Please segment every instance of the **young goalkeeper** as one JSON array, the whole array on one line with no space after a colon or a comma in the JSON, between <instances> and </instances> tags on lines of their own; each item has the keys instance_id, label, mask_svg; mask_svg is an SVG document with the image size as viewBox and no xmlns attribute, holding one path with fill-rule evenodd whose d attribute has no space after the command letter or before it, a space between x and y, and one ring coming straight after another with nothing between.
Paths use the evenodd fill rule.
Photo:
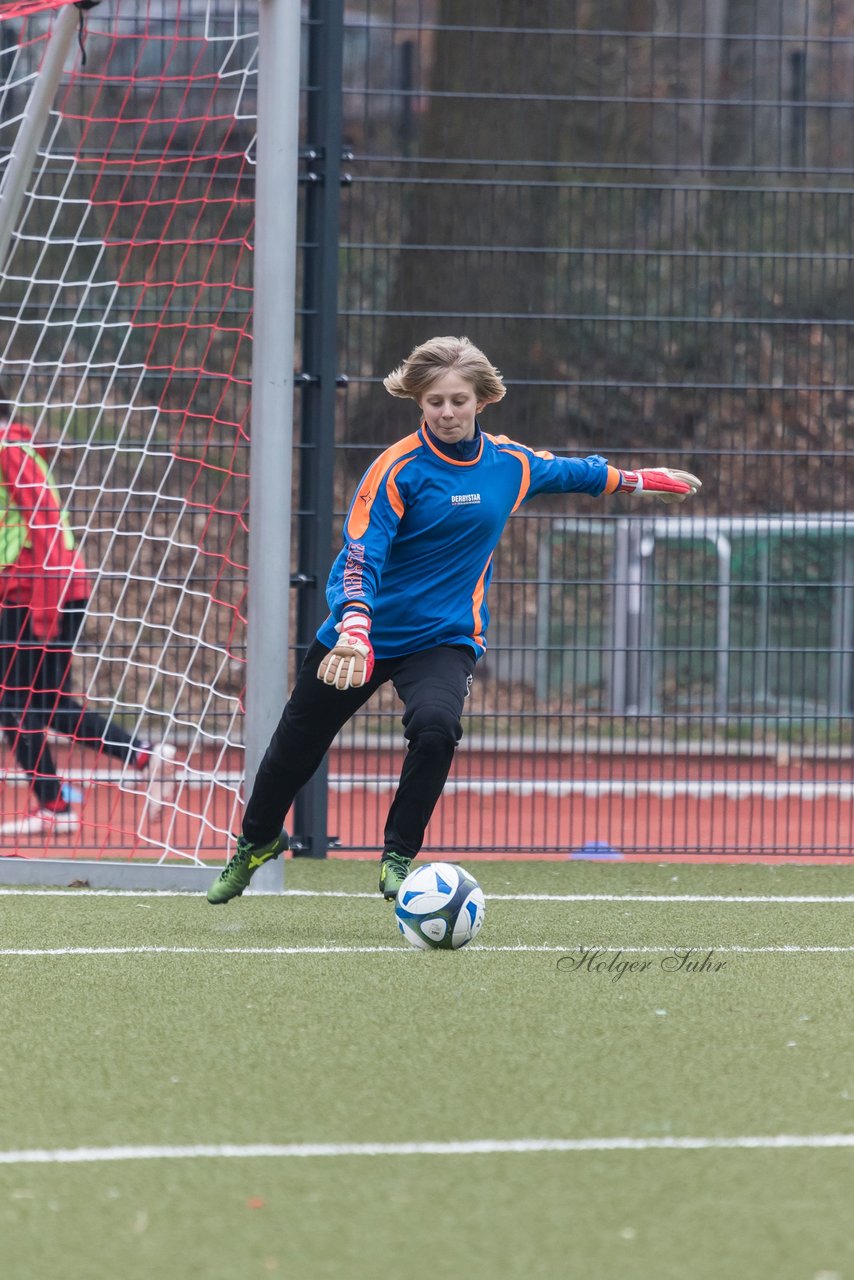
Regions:
<instances>
[{"instance_id":1,"label":"young goalkeeper","mask_svg":"<svg viewBox=\"0 0 854 1280\"><path fill-rule=\"evenodd\" d=\"M383 382L390 395L415 400L423 416L420 428L383 452L362 478L345 520L343 545L326 584L330 612L305 658L292 693L259 768L234 855L207 893L209 903L224 903L243 892L256 868L288 848L282 822L298 791L313 775L340 729L383 683L391 680L404 707L402 722L408 748L385 826L378 887L385 899L393 899L422 845L426 827L445 784L462 731L461 714L478 660L486 650L487 600L493 553L510 514L540 493L581 492L596 496L620 491L649 494L666 502L681 502L702 487L695 475L667 468L623 471L598 456L561 458L482 431L477 415L506 395L502 378L484 354L466 338L437 337L419 346Z\"/></svg>"},{"instance_id":2,"label":"young goalkeeper","mask_svg":"<svg viewBox=\"0 0 854 1280\"><path fill-rule=\"evenodd\" d=\"M174 787L174 752L171 747L143 742L83 706L70 692L73 650L92 588L49 465L24 424L12 421L5 393L0 387L0 728L29 782L34 802L31 812L0 821L0 834L14 835L71 832L79 820L57 771L46 735L49 730L125 762L149 781L149 797L161 804Z\"/></svg>"}]
</instances>

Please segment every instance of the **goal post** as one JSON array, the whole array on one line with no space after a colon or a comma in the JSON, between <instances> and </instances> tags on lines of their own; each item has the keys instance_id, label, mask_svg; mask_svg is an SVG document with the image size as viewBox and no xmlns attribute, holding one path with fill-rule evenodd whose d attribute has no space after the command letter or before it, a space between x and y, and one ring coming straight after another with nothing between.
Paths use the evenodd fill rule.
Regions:
<instances>
[{"instance_id":1,"label":"goal post","mask_svg":"<svg viewBox=\"0 0 854 1280\"><path fill-rule=\"evenodd\" d=\"M92 589L74 651L71 686L60 691L105 724L103 739L64 731L51 719L35 771L23 765L12 714L0 697L3 737L0 775L0 880L6 883L89 883L92 887L203 888L227 854L240 820L246 779L251 781L285 698L288 684L291 489L298 157L300 10L291 0L260 0L255 30L240 0L194 0L178 7L155 0L108 0L82 15L74 4L23 2L5 6L0 21L0 207L10 215L0 270L2 428L24 429L52 477ZM71 818L48 828L34 802L34 778L59 778ZM282 890L281 862L255 877L262 891ZM259 102L269 123L255 132Z\"/></svg>"},{"instance_id":2,"label":"goal post","mask_svg":"<svg viewBox=\"0 0 854 1280\"><path fill-rule=\"evenodd\" d=\"M0 194L0 266L5 262L11 237L16 226L27 184L32 174L38 149L77 25L76 9L70 4L59 16L50 36L42 65L34 82L10 155Z\"/></svg>"},{"instance_id":3,"label":"goal post","mask_svg":"<svg viewBox=\"0 0 854 1280\"><path fill-rule=\"evenodd\" d=\"M294 348L295 322L299 131L300 9L286 0L260 0L259 13L258 119L255 214L254 331L252 365L253 404L250 485L248 654L247 659L246 788L250 788L267 745L278 722L287 692L287 641L290 631L290 543L293 441L294 363L290 356ZM284 886L284 865L281 859L267 862L254 874L255 889L280 892ZM270 549L275 549L277 566L270 572Z\"/></svg>"}]
</instances>

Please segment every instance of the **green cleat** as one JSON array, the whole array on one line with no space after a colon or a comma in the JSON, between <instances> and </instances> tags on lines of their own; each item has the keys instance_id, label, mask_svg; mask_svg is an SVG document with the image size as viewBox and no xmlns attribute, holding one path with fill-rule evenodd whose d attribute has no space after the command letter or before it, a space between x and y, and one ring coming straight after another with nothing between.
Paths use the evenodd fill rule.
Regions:
<instances>
[{"instance_id":1,"label":"green cleat","mask_svg":"<svg viewBox=\"0 0 854 1280\"><path fill-rule=\"evenodd\" d=\"M288 849L288 834L283 829L276 838L265 846L255 846L243 836L237 837L237 851L207 892L207 901L212 904L221 904L243 894L256 870L265 863L276 858L284 851Z\"/></svg>"},{"instance_id":2,"label":"green cleat","mask_svg":"<svg viewBox=\"0 0 854 1280\"><path fill-rule=\"evenodd\" d=\"M400 887L410 871L411 859L393 852L385 852L382 856L379 883L379 889L386 900L395 900Z\"/></svg>"}]
</instances>

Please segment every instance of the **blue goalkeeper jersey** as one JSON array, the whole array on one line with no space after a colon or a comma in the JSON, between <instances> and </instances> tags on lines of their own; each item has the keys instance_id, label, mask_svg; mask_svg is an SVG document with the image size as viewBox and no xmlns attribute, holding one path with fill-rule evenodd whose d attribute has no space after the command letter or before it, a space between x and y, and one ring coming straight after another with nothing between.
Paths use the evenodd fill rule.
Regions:
<instances>
[{"instance_id":1,"label":"blue goalkeeper jersey","mask_svg":"<svg viewBox=\"0 0 854 1280\"><path fill-rule=\"evenodd\" d=\"M331 649L337 640L335 626L349 606L364 609L372 615L371 639L377 658L397 657L440 645L468 645L478 657L485 651L488 622L487 594L491 578L493 553L511 513L540 493L578 492L599 496L609 482L609 466L602 456L560 458L530 449L507 438L479 432L479 447L471 461L458 461L444 454L424 425L416 432L388 448L366 472L353 499L344 526L344 544L332 568L326 588L330 614L317 633L319 641Z\"/></svg>"}]
</instances>

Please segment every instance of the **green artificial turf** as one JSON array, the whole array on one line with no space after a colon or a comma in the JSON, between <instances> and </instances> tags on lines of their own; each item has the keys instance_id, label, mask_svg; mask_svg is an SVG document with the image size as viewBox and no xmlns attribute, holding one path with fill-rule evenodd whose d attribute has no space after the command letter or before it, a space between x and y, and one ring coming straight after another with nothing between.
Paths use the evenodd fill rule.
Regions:
<instances>
[{"instance_id":1,"label":"green artificial turf","mask_svg":"<svg viewBox=\"0 0 854 1280\"><path fill-rule=\"evenodd\" d=\"M415 953L396 934L392 908L377 897L324 897L323 892L374 893L373 863L289 861L286 884L307 896L247 897L216 909L197 896L48 894L36 890L0 898L0 1066L5 1084L0 1112L0 1152L143 1146L437 1143L497 1140L839 1135L854 1132L854 954L850 951L727 951L726 947L852 947L852 903L744 903L743 897L853 896L854 870L842 867L715 867L557 863L472 863L488 897L486 923L478 941L462 953ZM5 1280L93 1280L371 1277L602 1277L606 1280L848 1279L854 1266L850 1227L854 1149L850 1148L587 1151L165 1158L87 1163L0 1163L0 1272ZM614 901L503 900L501 894L613 894ZM701 971L661 967L673 948L695 948ZM711 895L736 901L631 901L633 895ZM87 948L170 948L170 951L84 954ZM11 951L76 949L57 955L11 955ZM603 950L587 964L582 947Z\"/></svg>"}]
</instances>

